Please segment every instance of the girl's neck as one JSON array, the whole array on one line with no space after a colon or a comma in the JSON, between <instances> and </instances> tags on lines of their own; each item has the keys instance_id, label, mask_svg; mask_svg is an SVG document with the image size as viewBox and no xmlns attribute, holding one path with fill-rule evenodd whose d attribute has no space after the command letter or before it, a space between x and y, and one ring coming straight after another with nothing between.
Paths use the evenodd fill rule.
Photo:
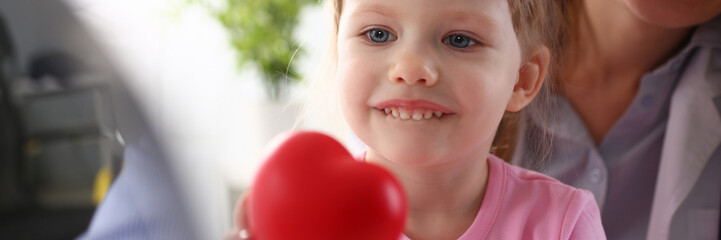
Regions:
<instances>
[{"instance_id":1,"label":"girl's neck","mask_svg":"<svg viewBox=\"0 0 721 240\"><path fill-rule=\"evenodd\" d=\"M565 72L566 80L574 83L574 85L587 83L593 85L604 82L619 80L623 81L631 79L639 81L642 75L662 64L680 50L690 35L692 27L682 28L666 28L650 24L643 21L636 16L621 1L593 0L586 0L578 27L578 37L570 68Z\"/></svg>"},{"instance_id":2,"label":"girl's neck","mask_svg":"<svg viewBox=\"0 0 721 240\"><path fill-rule=\"evenodd\" d=\"M412 167L399 165L382 157L369 148L366 157L368 161L382 166L391 171L403 186L407 196L409 208L405 234L414 239L456 239L462 235L472 223L480 208L486 188L489 170L487 161L488 151L477 151L479 154L468 154L460 159L454 159L432 166Z\"/></svg>"}]
</instances>

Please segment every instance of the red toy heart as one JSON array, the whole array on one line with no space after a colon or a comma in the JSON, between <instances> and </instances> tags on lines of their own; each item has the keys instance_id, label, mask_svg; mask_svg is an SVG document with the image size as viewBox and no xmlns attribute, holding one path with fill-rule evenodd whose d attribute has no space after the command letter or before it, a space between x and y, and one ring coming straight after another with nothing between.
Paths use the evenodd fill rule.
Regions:
<instances>
[{"instance_id":1,"label":"red toy heart","mask_svg":"<svg viewBox=\"0 0 721 240\"><path fill-rule=\"evenodd\" d=\"M253 238L260 240L294 240L298 239L321 240L340 240L357 239L380 240L397 240L404 228L407 208L404 192L398 181L386 170L378 166L355 160L341 144L329 136L315 132L299 132L292 134L272 151L257 175L248 198L248 215Z\"/></svg>"}]
</instances>

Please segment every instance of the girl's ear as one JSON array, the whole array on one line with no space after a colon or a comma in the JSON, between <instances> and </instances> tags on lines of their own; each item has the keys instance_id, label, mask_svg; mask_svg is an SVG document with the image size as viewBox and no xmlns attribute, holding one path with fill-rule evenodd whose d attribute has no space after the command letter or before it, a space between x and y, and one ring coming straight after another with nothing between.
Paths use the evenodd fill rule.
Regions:
<instances>
[{"instance_id":1,"label":"girl's ear","mask_svg":"<svg viewBox=\"0 0 721 240\"><path fill-rule=\"evenodd\" d=\"M544 46L535 48L530 54L530 58L526 58L519 69L518 78L515 85L509 102L506 109L508 111L515 112L519 111L531 102L540 90L542 86L549 67L550 59L550 52L548 48Z\"/></svg>"}]
</instances>

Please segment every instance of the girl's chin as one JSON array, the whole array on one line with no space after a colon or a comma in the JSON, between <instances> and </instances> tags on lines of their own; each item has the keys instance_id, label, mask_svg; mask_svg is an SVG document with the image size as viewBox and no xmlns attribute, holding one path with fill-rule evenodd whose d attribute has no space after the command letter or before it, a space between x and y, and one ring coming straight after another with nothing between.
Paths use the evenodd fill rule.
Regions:
<instances>
[{"instance_id":1,"label":"girl's chin","mask_svg":"<svg viewBox=\"0 0 721 240\"><path fill-rule=\"evenodd\" d=\"M380 151L375 151L376 157L380 157L382 160L390 162L398 165L409 166L417 166L419 167L432 165L439 162L440 156L443 154L436 153L429 151L424 151L420 149L416 148L402 147L398 147L390 149L383 149Z\"/></svg>"}]
</instances>

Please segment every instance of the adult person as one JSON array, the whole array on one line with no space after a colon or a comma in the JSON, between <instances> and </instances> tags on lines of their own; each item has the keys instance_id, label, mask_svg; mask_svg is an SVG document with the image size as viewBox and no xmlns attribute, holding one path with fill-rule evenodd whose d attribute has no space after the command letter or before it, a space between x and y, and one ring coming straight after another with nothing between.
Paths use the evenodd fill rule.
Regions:
<instances>
[{"instance_id":1,"label":"adult person","mask_svg":"<svg viewBox=\"0 0 721 240\"><path fill-rule=\"evenodd\" d=\"M526 119L513 159L514 163L533 168L573 186L592 191L601 209L604 226L608 239L719 239L719 207L721 200L721 96L721 1L703 0L678 1L670 0L584 0L570 3L578 5L569 9L573 43L568 53L556 94L552 97L551 120L544 121L530 117ZM547 157L546 165L531 164L523 160L539 154ZM545 136L551 139L550 149L539 149L532 143Z\"/></svg>"}]
</instances>

